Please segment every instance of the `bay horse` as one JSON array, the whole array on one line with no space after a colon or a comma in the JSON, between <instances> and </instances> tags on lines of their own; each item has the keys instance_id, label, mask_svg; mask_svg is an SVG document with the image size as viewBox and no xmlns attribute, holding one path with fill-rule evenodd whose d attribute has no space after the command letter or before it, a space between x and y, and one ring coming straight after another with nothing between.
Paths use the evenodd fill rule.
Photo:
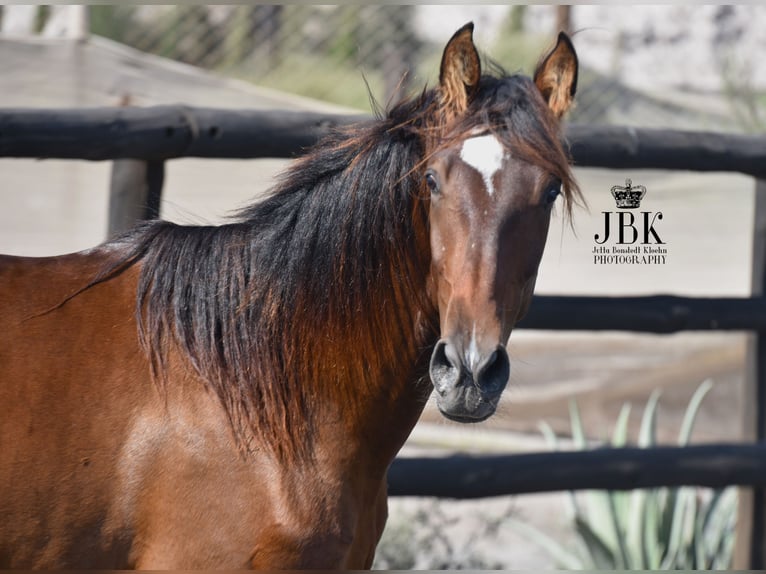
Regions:
<instances>
[{"instance_id":1,"label":"bay horse","mask_svg":"<svg viewBox=\"0 0 766 574\"><path fill-rule=\"evenodd\" d=\"M509 377L508 338L529 305L555 199L561 194L567 212L579 194L560 136L560 119L572 103L577 81L577 55L564 33L530 78L493 69L483 74L470 23L456 32L443 51L438 85L401 102L374 119L338 130L291 166L268 197L221 226L182 226L162 221L146 222L120 237L83 252L47 258L1 257L0 271L0 566L14 568L204 569L215 568L369 568L386 519L386 471L434 391L439 410L449 419L475 423L492 415Z\"/></svg>"}]
</instances>

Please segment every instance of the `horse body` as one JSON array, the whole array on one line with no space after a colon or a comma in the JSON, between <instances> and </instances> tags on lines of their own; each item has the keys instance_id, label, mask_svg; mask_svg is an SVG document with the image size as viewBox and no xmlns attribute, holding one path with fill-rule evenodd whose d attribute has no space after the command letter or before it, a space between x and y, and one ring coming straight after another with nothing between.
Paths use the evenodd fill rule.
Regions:
<instances>
[{"instance_id":1,"label":"horse body","mask_svg":"<svg viewBox=\"0 0 766 574\"><path fill-rule=\"evenodd\" d=\"M386 519L386 470L412 429L433 389L442 414L463 423L490 417L509 378L508 337L530 301L554 200L561 194L569 202L577 192L558 135L558 119L570 105L576 81L576 56L564 35L531 80L520 76L482 76L470 25L458 31L444 50L439 87L397 105L384 117L337 132L295 163L269 198L242 211L234 222L218 227L184 227L161 221L145 223L119 239L85 252L52 258L0 257L0 493L0 566L15 568L369 568Z\"/></svg>"}]
</instances>

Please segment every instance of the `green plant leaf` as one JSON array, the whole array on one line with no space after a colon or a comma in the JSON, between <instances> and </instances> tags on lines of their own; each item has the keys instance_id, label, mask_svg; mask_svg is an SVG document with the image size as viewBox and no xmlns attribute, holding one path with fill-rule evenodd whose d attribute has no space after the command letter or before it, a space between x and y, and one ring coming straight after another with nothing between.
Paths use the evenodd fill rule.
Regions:
<instances>
[{"instance_id":1,"label":"green plant leaf","mask_svg":"<svg viewBox=\"0 0 766 574\"><path fill-rule=\"evenodd\" d=\"M678 442L679 446L687 446L701 402L712 387L712 381L708 379L702 382L691 398L686 410L679 433Z\"/></svg>"},{"instance_id":2,"label":"green plant leaf","mask_svg":"<svg viewBox=\"0 0 766 574\"><path fill-rule=\"evenodd\" d=\"M621 409L613 431L611 443L613 447L617 448L624 447L627 443L627 436L629 417L631 409L630 403L624 403Z\"/></svg>"},{"instance_id":3,"label":"green plant leaf","mask_svg":"<svg viewBox=\"0 0 766 574\"><path fill-rule=\"evenodd\" d=\"M621 533L615 527L615 519L614 515L615 511L611 497L611 493L604 491L585 491L586 502L585 506L586 512L584 516L585 520L594 536L598 537L602 545L607 548L610 554L614 556L615 567L618 567L620 556L619 540Z\"/></svg>"},{"instance_id":4,"label":"green plant leaf","mask_svg":"<svg viewBox=\"0 0 766 574\"><path fill-rule=\"evenodd\" d=\"M692 548L690 554L694 557L693 568L697 570L707 570L709 567L705 543L705 539L703 526L704 520L704 504L698 497L697 502L697 510L692 518L693 528Z\"/></svg>"},{"instance_id":5,"label":"green plant leaf","mask_svg":"<svg viewBox=\"0 0 766 574\"><path fill-rule=\"evenodd\" d=\"M549 449L553 451L559 451L559 445L558 438L555 432L552 428L548 423L544 421L540 421L537 426L543 437Z\"/></svg>"},{"instance_id":6,"label":"green plant leaf","mask_svg":"<svg viewBox=\"0 0 766 574\"><path fill-rule=\"evenodd\" d=\"M612 570L617 568L617 557L597 534L593 530L590 523L581 519L575 519L575 528L578 534L584 542L589 554L592 564L592 569Z\"/></svg>"},{"instance_id":7,"label":"green plant leaf","mask_svg":"<svg viewBox=\"0 0 766 574\"><path fill-rule=\"evenodd\" d=\"M634 567L629 559L625 543L625 533L622 525L625 524L625 516L620 513L620 506L626 506L623 502L625 493L621 492L609 492L608 497L612 527L615 537L618 558L617 569L633 569Z\"/></svg>"},{"instance_id":8,"label":"green plant leaf","mask_svg":"<svg viewBox=\"0 0 766 574\"><path fill-rule=\"evenodd\" d=\"M629 506L626 518L626 548L633 568L642 569L659 567L661 551L657 543L656 532L659 519L658 504L658 495L656 490L637 489L630 493ZM657 407L661 391L655 390L651 394L644 409L639 430L638 445L643 448L655 445L656 441L656 419Z\"/></svg>"},{"instance_id":9,"label":"green plant leaf","mask_svg":"<svg viewBox=\"0 0 766 574\"><path fill-rule=\"evenodd\" d=\"M584 429L576 401L573 398L569 403L570 422L573 442L576 449L583 450L587 448L587 441L585 435Z\"/></svg>"},{"instance_id":10,"label":"green plant leaf","mask_svg":"<svg viewBox=\"0 0 766 574\"><path fill-rule=\"evenodd\" d=\"M654 390L651 394L644 409L639 432L638 442L638 446L644 448L656 445L656 436L657 418L658 404L661 394L661 390Z\"/></svg>"},{"instance_id":11,"label":"green plant leaf","mask_svg":"<svg viewBox=\"0 0 766 574\"><path fill-rule=\"evenodd\" d=\"M704 512L700 512L701 528L703 534L707 535L714 525L714 517L722 506L722 502L726 499L725 495L729 490L729 488L719 489L714 490L710 499L705 507Z\"/></svg>"},{"instance_id":12,"label":"green plant leaf","mask_svg":"<svg viewBox=\"0 0 766 574\"><path fill-rule=\"evenodd\" d=\"M733 556L733 542L737 511L737 487L731 486L724 489L716 491L709 505L703 528L710 562L710 569L730 569Z\"/></svg>"},{"instance_id":13,"label":"green plant leaf","mask_svg":"<svg viewBox=\"0 0 766 574\"><path fill-rule=\"evenodd\" d=\"M687 488L684 487L676 489L669 489L670 492L675 491L674 502L672 509L672 515L670 521L670 531L668 537L668 544L667 551L660 568L664 570L674 568L678 562L681 554L684 541L684 533L686 525L686 518L689 506L689 493Z\"/></svg>"},{"instance_id":14,"label":"green plant leaf","mask_svg":"<svg viewBox=\"0 0 766 574\"><path fill-rule=\"evenodd\" d=\"M733 559L736 519L736 502L734 502L731 511L726 514L728 520L723 521L723 525L719 531L719 538L718 543L714 547L712 569L730 569ZM732 497L732 500L736 501L736 497Z\"/></svg>"},{"instance_id":15,"label":"green plant leaf","mask_svg":"<svg viewBox=\"0 0 766 574\"><path fill-rule=\"evenodd\" d=\"M584 564L583 561L557 541L551 537L534 527L519 520L509 517L506 522L515 530L524 537L544 550L552 557L560 568L571 570L578 570L589 569L594 566L590 564Z\"/></svg>"},{"instance_id":16,"label":"green plant leaf","mask_svg":"<svg viewBox=\"0 0 766 574\"><path fill-rule=\"evenodd\" d=\"M624 521L625 525L625 542L627 553L630 557L630 567L636 569L646 569L647 559L645 545L643 540L644 528L644 524L647 518L647 512L648 505L646 499L648 494L646 490L642 489L638 489L628 493L628 509Z\"/></svg>"},{"instance_id":17,"label":"green plant leaf","mask_svg":"<svg viewBox=\"0 0 766 574\"><path fill-rule=\"evenodd\" d=\"M645 517L643 522L642 535L642 545L644 560L644 568L652 570L659 569L664 551L666 547L662 542L664 539L659 536L661 516L662 514L660 508L662 494L662 489L653 489L645 493L643 513Z\"/></svg>"},{"instance_id":18,"label":"green plant leaf","mask_svg":"<svg viewBox=\"0 0 766 574\"><path fill-rule=\"evenodd\" d=\"M673 520L673 516L678 497L678 488L660 488L658 491L658 501L659 521L657 525L657 534L658 540L664 541L662 556L663 561L667 554Z\"/></svg>"}]
</instances>

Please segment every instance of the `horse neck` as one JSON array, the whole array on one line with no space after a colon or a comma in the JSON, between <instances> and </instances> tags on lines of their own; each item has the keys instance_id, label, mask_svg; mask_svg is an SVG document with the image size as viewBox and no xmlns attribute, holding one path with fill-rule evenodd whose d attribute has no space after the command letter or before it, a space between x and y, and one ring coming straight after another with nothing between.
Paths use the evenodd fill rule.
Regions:
<instances>
[{"instance_id":1,"label":"horse neck","mask_svg":"<svg viewBox=\"0 0 766 574\"><path fill-rule=\"evenodd\" d=\"M319 438L313 448L337 449L339 444L356 461L386 467L404 443L418 419L432 388L427 372L432 347L435 343L437 314L429 303L428 276L409 277L392 271L391 276L399 279L384 286L370 285L369 292L353 313L331 318L321 326L313 323L305 334L297 333L292 342L306 371L302 374L301 388L317 395L311 414ZM418 251L415 246L406 246L405 250Z\"/></svg>"},{"instance_id":2,"label":"horse neck","mask_svg":"<svg viewBox=\"0 0 766 574\"><path fill-rule=\"evenodd\" d=\"M301 212L298 217L309 215L308 236L334 238L326 250L333 255L318 258L297 255L304 270L295 287L302 295L288 297L294 302L289 323L295 327L277 343L280 348L290 349L288 362L295 366L304 405L310 401L311 408L303 411L318 429L335 420L329 434L343 434L341 443L331 440L328 444L342 444L388 463L405 441L421 412L431 388L426 375L430 349L435 342L437 314L429 293L430 245L427 204L417 197L419 182L413 174L415 146L397 141L375 147L363 145L344 171L307 192L312 201L344 209L343 201L354 216L330 232L317 214ZM356 179L353 170L389 174L385 181ZM390 169L393 164L399 165L399 174ZM323 283L318 275L331 279Z\"/></svg>"},{"instance_id":3,"label":"horse neck","mask_svg":"<svg viewBox=\"0 0 766 574\"><path fill-rule=\"evenodd\" d=\"M133 249L124 261L142 260L142 271L138 287L137 310L141 338L158 375L168 372L165 354L176 348L219 399L232 426L241 449L264 450L285 461L310 460L317 449L342 445L350 452L366 452L387 464L401 445L419 416L431 385L425 378L429 350L435 341L436 313L427 292L430 250L427 205L419 199L421 182L412 171L422 154L418 144L378 124L357 140L343 139L300 161L274 196L244 211L240 222L218 228L193 228L158 222L139 232Z\"/></svg>"},{"instance_id":4,"label":"horse neck","mask_svg":"<svg viewBox=\"0 0 766 574\"><path fill-rule=\"evenodd\" d=\"M344 393L328 392L326 401L320 402L323 416L318 428L326 428L329 440L317 446L329 445L332 450L343 443L345 452L359 463L376 466L381 470L385 469L406 440L421 414L432 388L427 373L430 351L436 339L423 324L415 324L411 333L400 333L399 337L381 341L376 332L360 333L355 340L347 340L344 356L334 362L336 373L320 382L326 390L329 385L346 391ZM325 427L327 421L339 422Z\"/></svg>"}]
</instances>

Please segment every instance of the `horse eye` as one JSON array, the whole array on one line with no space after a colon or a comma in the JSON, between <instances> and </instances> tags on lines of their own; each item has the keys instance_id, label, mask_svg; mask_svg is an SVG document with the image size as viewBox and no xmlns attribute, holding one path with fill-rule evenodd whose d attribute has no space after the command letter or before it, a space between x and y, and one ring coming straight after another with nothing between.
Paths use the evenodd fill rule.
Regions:
<instances>
[{"instance_id":1,"label":"horse eye","mask_svg":"<svg viewBox=\"0 0 766 574\"><path fill-rule=\"evenodd\" d=\"M546 206L552 205L561 193L561 182L558 181L553 184L549 186L544 195L544 202Z\"/></svg>"},{"instance_id":2,"label":"horse eye","mask_svg":"<svg viewBox=\"0 0 766 574\"><path fill-rule=\"evenodd\" d=\"M430 171L426 171L425 178L426 184L429 190L433 194L437 194L439 191L439 186L437 178L434 172Z\"/></svg>"}]
</instances>

